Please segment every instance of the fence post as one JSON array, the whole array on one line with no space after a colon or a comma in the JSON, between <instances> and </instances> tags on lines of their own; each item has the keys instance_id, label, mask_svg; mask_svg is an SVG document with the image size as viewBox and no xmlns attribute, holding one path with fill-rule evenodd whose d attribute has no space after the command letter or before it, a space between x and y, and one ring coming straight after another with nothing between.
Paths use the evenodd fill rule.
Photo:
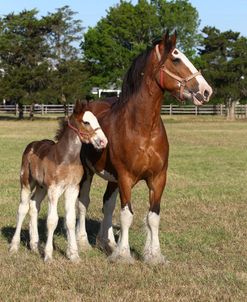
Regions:
<instances>
[{"instance_id":1,"label":"fence post","mask_svg":"<svg viewBox=\"0 0 247 302\"><path fill-rule=\"evenodd\" d=\"M16 104L15 107L15 115L18 116L18 104Z\"/></svg>"},{"instance_id":2,"label":"fence post","mask_svg":"<svg viewBox=\"0 0 247 302\"><path fill-rule=\"evenodd\" d=\"M245 104L245 118L247 118L247 104Z\"/></svg>"},{"instance_id":3,"label":"fence post","mask_svg":"<svg viewBox=\"0 0 247 302\"><path fill-rule=\"evenodd\" d=\"M172 104L170 104L169 113L171 116L172 114Z\"/></svg>"},{"instance_id":4,"label":"fence post","mask_svg":"<svg viewBox=\"0 0 247 302\"><path fill-rule=\"evenodd\" d=\"M195 106L195 114L197 117L198 113L198 108L199 107Z\"/></svg>"},{"instance_id":5,"label":"fence post","mask_svg":"<svg viewBox=\"0 0 247 302\"><path fill-rule=\"evenodd\" d=\"M44 115L44 104L41 104L41 115Z\"/></svg>"},{"instance_id":6,"label":"fence post","mask_svg":"<svg viewBox=\"0 0 247 302\"><path fill-rule=\"evenodd\" d=\"M223 104L220 104L220 114L222 117L223 113Z\"/></svg>"}]
</instances>

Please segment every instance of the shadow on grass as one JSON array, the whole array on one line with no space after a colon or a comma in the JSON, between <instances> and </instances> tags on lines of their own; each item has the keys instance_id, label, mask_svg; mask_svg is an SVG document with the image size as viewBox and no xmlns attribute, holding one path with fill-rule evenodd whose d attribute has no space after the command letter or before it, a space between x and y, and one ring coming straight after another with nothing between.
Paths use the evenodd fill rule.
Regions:
<instances>
[{"instance_id":1,"label":"shadow on grass","mask_svg":"<svg viewBox=\"0 0 247 302\"><path fill-rule=\"evenodd\" d=\"M86 219L86 229L88 237L89 242L93 247L97 247L96 238L100 228L100 221L95 220L91 219ZM42 257L44 257L44 248L42 247L46 242L47 237L46 234L46 219L39 219L38 221L39 241L40 245L39 247L39 251ZM65 222L63 217L59 217L59 221L54 234L58 236L66 237L66 231ZM10 245L11 241L15 232L15 227L11 227L3 227L1 231L3 236L4 236ZM21 231L21 244L29 249L30 249L29 240L30 242L29 231L25 229ZM131 253L132 253L135 259L141 259L141 255L134 249L131 249ZM65 256L65 251L59 248L57 244L54 244L54 249L64 256ZM121 229L117 226L113 226L115 233ZM119 236L115 235L116 242Z\"/></svg>"}]
</instances>

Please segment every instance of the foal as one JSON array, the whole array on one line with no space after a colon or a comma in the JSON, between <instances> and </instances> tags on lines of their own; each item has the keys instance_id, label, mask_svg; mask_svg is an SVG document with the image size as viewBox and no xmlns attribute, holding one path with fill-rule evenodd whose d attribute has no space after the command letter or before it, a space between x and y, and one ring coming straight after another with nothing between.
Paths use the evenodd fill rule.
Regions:
<instances>
[{"instance_id":1,"label":"foal","mask_svg":"<svg viewBox=\"0 0 247 302\"><path fill-rule=\"evenodd\" d=\"M82 143L91 143L95 149L101 149L106 147L107 143L107 139L99 125L97 119L90 111L86 111L87 105L77 102L73 113L67 121L62 124L56 135L57 143L49 140L34 141L28 145L23 153L20 178L21 188L20 203L17 215L17 227L10 246L10 252L17 252L20 242L21 225L29 209L30 217L30 244L31 250L37 251L39 238L38 233L37 222L40 205L47 192L49 201L49 207L47 221L48 236L45 248L45 261L52 260L53 244L53 234L58 223L57 204L60 196L65 192L65 204L67 235L68 242L67 257L71 260L75 261L79 259L77 244L75 236L75 222L76 218L75 211L75 205L79 191L79 184L82 178L84 171L81 163L80 156L81 147Z\"/></svg>"}]
</instances>

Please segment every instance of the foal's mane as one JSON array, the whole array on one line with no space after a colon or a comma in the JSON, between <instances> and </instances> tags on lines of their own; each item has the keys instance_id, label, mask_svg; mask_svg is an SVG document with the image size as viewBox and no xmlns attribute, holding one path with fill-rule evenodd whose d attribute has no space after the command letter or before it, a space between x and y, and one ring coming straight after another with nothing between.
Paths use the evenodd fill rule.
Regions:
<instances>
[{"instance_id":1,"label":"foal's mane","mask_svg":"<svg viewBox=\"0 0 247 302\"><path fill-rule=\"evenodd\" d=\"M147 47L147 49L136 57L133 61L130 67L124 77L124 79L122 85L122 90L118 103L121 104L128 102L128 101L132 95L137 94L140 89L143 78L143 75L150 55L155 45L159 43L162 40L156 40L151 47Z\"/></svg>"},{"instance_id":2,"label":"foal's mane","mask_svg":"<svg viewBox=\"0 0 247 302\"><path fill-rule=\"evenodd\" d=\"M67 125L68 125L68 118L63 118L59 120L58 125L58 129L56 130L56 134L54 138L56 140L54 141L59 141L63 135Z\"/></svg>"}]
</instances>

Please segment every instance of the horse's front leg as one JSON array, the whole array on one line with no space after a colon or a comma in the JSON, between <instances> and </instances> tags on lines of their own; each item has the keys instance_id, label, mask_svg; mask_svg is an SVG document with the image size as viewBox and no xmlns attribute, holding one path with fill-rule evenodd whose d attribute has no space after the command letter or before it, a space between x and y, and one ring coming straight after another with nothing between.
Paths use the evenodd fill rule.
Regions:
<instances>
[{"instance_id":1,"label":"horse's front leg","mask_svg":"<svg viewBox=\"0 0 247 302\"><path fill-rule=\"evenodd\" d=\"M78 243L79 248L83 251L85 251L91 248L91 246L89 243L87 234L86 229L86 213L88 206L90 202L90 198L89 196L91 184L92 183L93 175L90 171L85 169L85 172L82 179L80 186L79 200L78 207L78 222L76 230L76 235Z\"/></svg>"},{"instance_id":2,"label":"horse's front leg","mask_svg":"<svg viewBox=\"0 0 247 302\"><path fill-rule=\"evenodd\" d=\"M132 223L133 219L133 214L131 206L131 190L133 183L131 179L126 177L121 177L118 179L119 193L120 191L121 208L120 219L121 231L117 246L113 253L108 259L113 262L116 261L124 262L133 263L134 259L132 257L130 252L129 239L129 229Z\"/></svg>"},{"instance_id":3,"label":"horse's front leg","mask_svg":"<svg viewBox=\"0 0 247 302\"><path fill-rule=\"evenodd\" d=\"M117 246L115 240L112 225L112 217L114 209L115 209L116 201L118 193L118 184L113 182L108 182L108 183L103 199L103 212L104 216L100 226L100 230L97 237L97 243L99 247L106 251L109 254L113 252Z\"/></svg>"},{"instance_id":4,"label":"horse's front leg","mask_svg":"<svg viewBox=\"0 0 247 302\"><path fill-rule=\"evenodd\" d=\"M146 217L147 240L144 249L144 261L153 264L164 263L166 262L164 257L161 252L158 231L159 233L160 211L160 204L161 198L166 182L166 171L164 171L157 176L148 180L147 182L149 189L149 194L150 206L149 211Z\"/></svg>"}]
</instances>

